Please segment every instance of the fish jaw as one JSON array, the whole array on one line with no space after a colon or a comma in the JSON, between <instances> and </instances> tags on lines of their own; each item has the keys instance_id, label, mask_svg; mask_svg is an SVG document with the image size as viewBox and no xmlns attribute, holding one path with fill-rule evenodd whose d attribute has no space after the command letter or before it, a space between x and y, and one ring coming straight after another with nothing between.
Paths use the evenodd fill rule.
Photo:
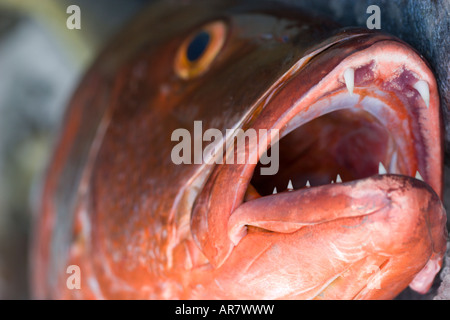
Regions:
<instances>
[{"instance_id":1,"label":"fish jaw","mask_svg":"<svg viewBox=\"0 0 450 320\"><path fill-rule=\"evenodd\" d=\"M245 195L251 183L267 184L271 178L254 176L256 166L250 163L217 165L209 178L195 204L191 218L191 232L196 243L216 272L216 279L222 279L221 288L226 287L226 281L243 283L243 289L235 293L234 297L246 296L245 292L252 292L252 298L336 298L345 291L347 298L392 298L411 283L413 288L422 292L428 290L441 265L447 236L445 211L439 198L442 194L442 132L436 81L427 65L416 52L400 41L388 36L370 34L342 41L319 53L287 76L282 87L278 86L268 102L259 109L257 118L246 124L246 128L263 129L278 129L283 137L314 120L338 110L363 111L368 113L383 125L394 143L384 145L385 151L376 162L376 168L367 169L363 178L354 172L351 181L340 184L302 189L285 195L264 193L247 201ZM355 260L347 261L340 254L341 250L336 243L345 232L343 220L351 224L360 225L360 231L373 224L375 232L362 232L348 238L344 246L355 248ZM368 266L375 266L381 271L382 289L369 290L371 280L361 271ZM378 212L366 206L366 210L358 213L353 195L368 192L361 200L378 203ZM305 214L323 219L312 223L298 222L298 217ZM344 186L348 188L341 195L348 198L341 212L341 200L334 194ZM386 174L378 175L378 162L389 163ZM291 207L291 203L310 203L308 210ZM249 150L260 157L266 149L249 146ZM391 223L405 218L410 222L401 226ZM349 272L351 281L342 280L342 272ZM309 196L313 189L317 192L313 202ZM269 203L275 206L273 210L266 211ZM275 280L273 286L268 284L272 275ZM366 248L361 242L372 244ZM280 268L286 264L292 269ZM232 270L245 270L237 274ZM419 182L417 172L424 182ZM237 186L230 190L229 184Z\"/></svg>"}]
</instances>

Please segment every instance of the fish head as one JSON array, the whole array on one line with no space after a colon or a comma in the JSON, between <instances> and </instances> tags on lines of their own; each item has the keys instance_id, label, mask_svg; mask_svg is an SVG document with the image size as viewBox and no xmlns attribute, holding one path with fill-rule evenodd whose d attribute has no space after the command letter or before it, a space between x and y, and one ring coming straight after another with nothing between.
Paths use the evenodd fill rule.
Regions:
<instances>
[{"instance_id":1,"label":"fish head","mask_svg":"<svg viewBox=\"0 0 450 320\"><path fill-rule=\"evenodd\" d=\"M44 190L41 219L37 229L35 282L36 296L74 296L65 286L66 265L79 265L89 277L83 297L218 298L392 298L412 282L417 291L426 292L442 263L446 237L445 214L440 198L442 194L442 130L436 81L428 65L419 54L402 41L387 34L361 29L338 29L334 23L274 3L210 1L175 8L160 2L144 13L104 51L83 80L70 105Z\"/></svg>"}]
</instances>

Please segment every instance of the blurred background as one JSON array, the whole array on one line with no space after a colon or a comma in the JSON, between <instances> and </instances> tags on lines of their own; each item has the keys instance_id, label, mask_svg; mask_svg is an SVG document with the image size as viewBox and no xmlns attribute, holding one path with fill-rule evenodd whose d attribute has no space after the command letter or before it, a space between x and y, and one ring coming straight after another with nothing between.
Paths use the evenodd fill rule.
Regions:
<instances>
[{"instance_id":1,"label":"blurred background","mask_svg":"<svg viewBox=\"0 0 450 320\"><path fill-rule=\"evenodd\" d=\"M80 78L109 39L152 0L0 0L0 299L30 299L28 281L28 248L33 210L38 197L44 171L60 126L65 107ZM369 5L376 4L381 8L381 29L404 39L428 59L438 78L446 126L450 125L448 109L450 102L449 92L450 12L450 0L425 1L413 0L370 1L366 0L322 0L316 1L278 0L326 15L346 26L366 26L366 10ZM399 299L413 299L450 298L450 271L448 266L436 280L432 292L424 296L419 296L408 290L401 295ZM81 10L81 30L70 30L66 28L66 21L70 14L66 13L67 6L77 4ZM446 186L445 207L450 208L450 188ZM450 183L450 170L446 167L446 185ZM182 0L167 0L176 5ZM446 130L446 137L450 137L450 130ZM446 157L446 162L450 163L450 157Z\"/></svg>"},{"instance_id":2,"label":"blurred background","mask_svg":"<svg viewBox=\"0 0 450 320\"><path fill-rule=\"evenodd\" d=\"M81 77L98 52L117 30L143 6L150 2L145 0L80 0L76 1L58 0L0 0L0 299L29 299L28 276L28 247L32 209L39 192L43 171L49 158L67 102ZM77 4L81 10L81 30L68 30L65 22L69 16L65 11L70 4Z\"/></svg>"}]
</instances>

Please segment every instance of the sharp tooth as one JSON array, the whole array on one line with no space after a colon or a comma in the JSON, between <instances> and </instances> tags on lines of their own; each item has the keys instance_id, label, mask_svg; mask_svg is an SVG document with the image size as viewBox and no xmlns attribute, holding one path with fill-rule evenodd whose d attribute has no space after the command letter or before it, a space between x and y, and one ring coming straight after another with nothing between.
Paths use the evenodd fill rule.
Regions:
<instances>
[{"instance_id":1,"label":"sharp tooth","mask_svg":"<svg viewBox=\"0 0 450 320\"><path fill-rule=\"evenodd\" d=\"M351 96L353 94L354 84L354 69L350 68L349 68L347 69L346 69L343 76L344 76L345 83L348 90Z\"/></svg>"},{"instance_id":2,"label":"sharp tooth","mask_svg":"<svg viewBox=\"0 0 450 320\"><path fill-rule=\"evenodd\" d=\"M387 172L385 168L381 162L379 164L378 173L379 175L386 174Z\"/></svg>"},{"instance_id":3,"label":"sharp tooth","mask_svg":"<svg viewBox=\"0 0 450 320\"><path fill-rule=\"evenodd\" d=\"M429 105L430 99L430 94L429 87L427 82L423 80L420 80L416 82L413 87L416 89L423 99L428 109Z\"/></svg>"},{"instance_id":4,"label":"sharp tooth","mask_svg":"<svg viewBox=\"0 0 450 320\"><path fill-rule=\"evenodd\" d=\"M277 194L277 190L276 187L274 187L273 194Z\"/></svg>"},{"instance_id":5,"label":"sharp tooth","mask_svg":"<svg viewBox=\"0 0 450 320\"><path fill-rule=\"evenodd\" d=\"M309 180L307 180L306 185L306 187L310 187L311 186Z\"/></svg>"},{"instance_id":6,"label":"sharp tooth","mask_svg":"<svg viewBox=\"0 0 450 320\"><path fill-rule=\"evenodd\" d=\"M416 171L416 173L415 178L419 180L424 181L424 180L420 173L418 172L420 171Z\"/></svg>"},{"instance_id":7,"label":"sharp tooth","mask_svg":"<svg viewBox=\"0 0 450 320\"><path fill-rule=\"evenodd\" d=\"M332 179L331 184L334 184L334 180L333 181Z\"/></svg>"},{"instance_id":8,"label":"sharp tooth","mask_svg":"<svg viewBox=\"0 0 450 320\"><path fill-rule=\"evenodd\" d=\"M342 180L339 174L337 174L336 183L342 183Z\"/></svg>"},{"instance_id":9,"label":"sharp tooth","mask_svg":"<svg viewBox=\"0 0 450 320\"><path fill-rule=\"evenodd\" d=\"M288 192L289 191L293 191L294 189L292 183L292 182L290 179L287 187Z\"/></svg>"}]
</instances>

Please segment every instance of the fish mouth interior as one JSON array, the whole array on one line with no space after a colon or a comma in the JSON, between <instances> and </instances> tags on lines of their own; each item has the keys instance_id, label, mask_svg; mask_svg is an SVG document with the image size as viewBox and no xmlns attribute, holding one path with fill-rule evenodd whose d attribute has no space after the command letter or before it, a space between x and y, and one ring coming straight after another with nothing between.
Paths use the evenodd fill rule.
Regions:
<instances>
[{"instance_id":1,"label":"fish mouth interior","mask_svg":"<svg viewBox=\"0 0 450 320\"><path fill-rule=\"evenodd\" d=\"M365 110L349 108L330 112L312 120L296 128L281 138L279 142L279 171L274 175L260 175L262 165L259 161L257 165L250 183L261 196L272 194L275 188L278 192L287 190L290 180L294 189L304 188L308 182L311 187L343 181L343 182L365 178L378 174L379 162L383 163L393 170L394 164L399 159L392 159L398 149L392 135L382 122Z\"/></svg>"}]
</instances>

